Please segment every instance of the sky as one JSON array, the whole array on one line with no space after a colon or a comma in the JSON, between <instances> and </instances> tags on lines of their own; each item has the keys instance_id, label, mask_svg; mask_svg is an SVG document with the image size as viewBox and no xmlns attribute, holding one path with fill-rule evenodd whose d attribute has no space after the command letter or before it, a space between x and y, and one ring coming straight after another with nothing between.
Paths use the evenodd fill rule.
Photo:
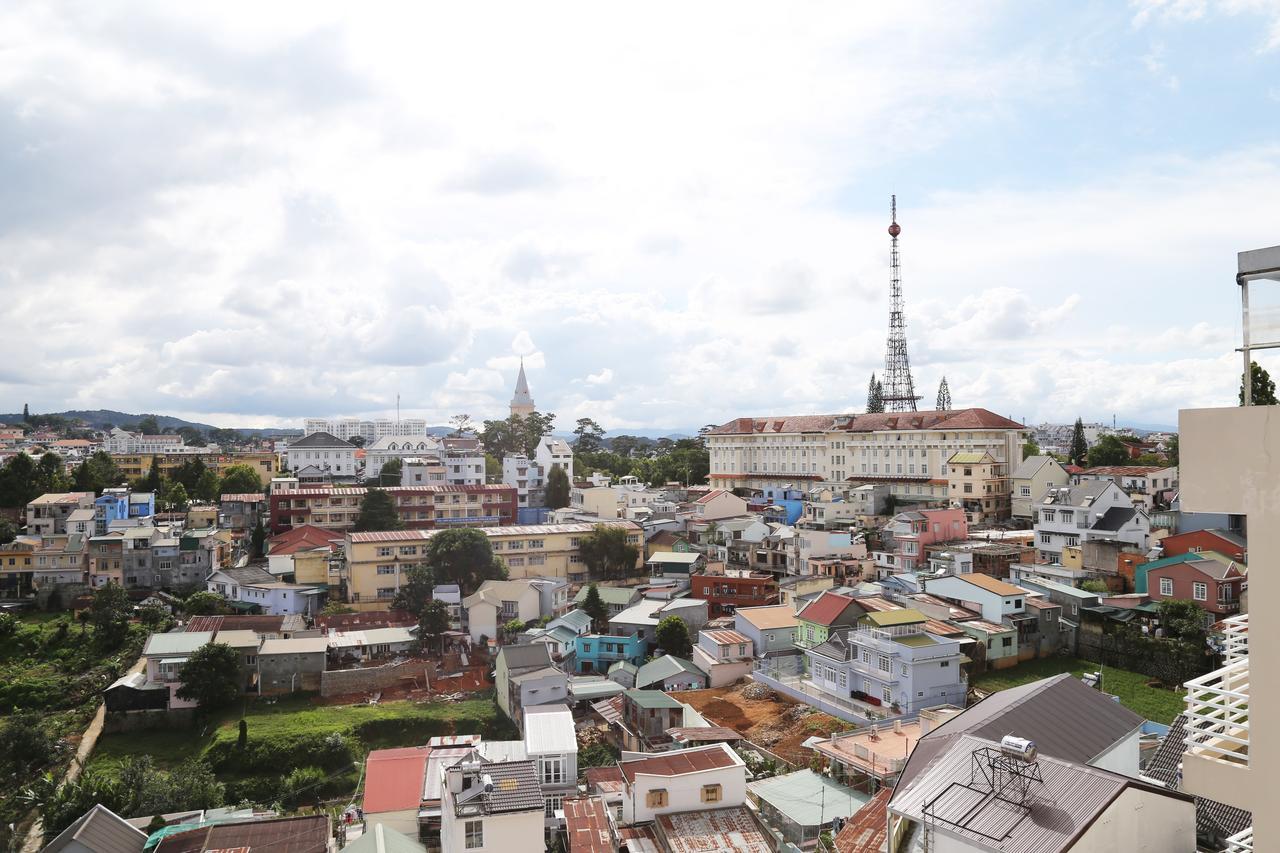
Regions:
<instances>
[{"instance_id":1,"label":"sky","mask_svg":"<svg viewBox=\"0 0 1280 853\"><path fill-rule=\"evenodd\" d=\"M522 357L536 402L566 432L584 416L612 431L695 428L739 416L862 411L870 373L882 371L888 315L888 198L898 195L908 348L925 409L945 374L956 407L981 406L1029 423L1075 419L1174 425L1179 408L1233 404L1238 389L1240 325L1234 253L1280 242L1280 0L1140 0L1136 2L668 3L308 4L7 2L0 8L0 411L105 408L176 415L224 426L300 426L303 417L394 414L444 423L452 414L503 418Z\"/></svg>"}]
</instances>

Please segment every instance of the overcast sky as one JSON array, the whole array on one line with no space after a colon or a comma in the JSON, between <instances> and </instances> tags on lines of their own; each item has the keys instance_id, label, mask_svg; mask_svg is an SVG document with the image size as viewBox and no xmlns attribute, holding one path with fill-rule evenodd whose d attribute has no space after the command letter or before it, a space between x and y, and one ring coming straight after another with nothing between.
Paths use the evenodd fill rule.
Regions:
<instances>
[{"instance_id":1,"label":"overcast sky","mask_svg":"<svg viewBox=\"0 0 1280 853\"><path fill-rule=\"evenodd\" d=\"M944 373L957 406L978 405L1030 422L1099 419L1175 424L1177 408L1232 403L1237 392L1239 325L1234 253L1280 241L1280 2L1262 0L1084 3L646 3L407 4L403 7L273 3L52 4L9 1L0 7L0 411L105 408L175 414L228 426L299 425L303 416L385 414L395 408L442 424L451 413L503 417L521 355L540 410L557 412L561 430L587 415L611 430L695 427L737 416L862 410L869 374L882 368L888 306L888 199L898 193L909 346L918 390L929 406Z\"/></svg>"}]
</instances>

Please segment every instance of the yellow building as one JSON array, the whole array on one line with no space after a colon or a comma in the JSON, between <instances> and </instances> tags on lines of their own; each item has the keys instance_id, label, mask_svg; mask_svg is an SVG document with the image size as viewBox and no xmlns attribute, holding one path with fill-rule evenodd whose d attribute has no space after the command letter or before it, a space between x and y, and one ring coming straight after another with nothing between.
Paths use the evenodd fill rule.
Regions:
<instances>
[{"instance_id":1,"label":"yellow building","mask_svg":"<svg viewBox=\"0 0 1280 853\"><path fill-rule=\"evenodd\" d=\"M217 527L219 511L217 506L213 504L193 504L188 508L186 516L186 528L191 529Z\"/></svg>"},{"instance_id":2,"label":"yellow building","mask_svg":"<svg viewBox=\"0 0 1280 853\"><path fill-rule=\"evenodd\" d=\"M336 568L332 569L333 574L331 578L331 566L330 553L327 548L311 549L293 553L294 582L300 584L320 584L337 586L339 579Z\"/></svg>"},{"instance_id":3,"label":"yellow building","mask_svg":"<svg viewBox=\"0 0 1280 853\"><path fill-rule=\"evenodd\" d=\"M147 476L153 465L158 464L161 476L171 476L173 471L187 461L194 458L200 459L208 469L220 476L224 469L235 464L247 465L255 471L264 485L280 473L279 457L275 453L265 452L250 453L208 454L186 453L156 454L110 454L124 477L134 480Z\"/></svg>"},{"instance_id":4,"label":"yellow building","mask_svg":"<svg viewBox=\"0 0 1280 853\"><path fill-rule=\"evenodd\" d=\"M627 543L637 548L636 570L643 567L641 528L631 521L607 521L603 522L513 526L478 528L489 537L494 553L503 559L512 579L543 576L565 578L572 582L585 581L587 569L578 551L581 539L592 532L597 524L627 530ZM348 603L360 610L385 609L407 578L409 568L421 562L429 540L438 530L403 530L374 532L348 533L344 542L345 570Z\"/></svg>"},{"instance_id":5,"label":"yellow building","mask_svg":"<svg viewBox=\"0 0 1280 853\"><path fill-rule=\"evenodd\" d=\"M948 498L951 504L963 507L969 524L996 522L1010 517L1010 481L1006 472L1006 464L997 461L988 451L961 451L953 454L946 460L945 473L948 485Z\"/></svg>"}]
</instances>

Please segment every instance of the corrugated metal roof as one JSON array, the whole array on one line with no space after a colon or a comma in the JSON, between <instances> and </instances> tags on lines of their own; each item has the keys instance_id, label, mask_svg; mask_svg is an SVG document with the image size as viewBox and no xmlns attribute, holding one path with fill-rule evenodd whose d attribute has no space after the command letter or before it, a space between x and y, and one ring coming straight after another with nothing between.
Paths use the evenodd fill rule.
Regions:
<instances>
[{"instance_id":1,"label":"corrugated metal roof","mask_svg":"<svg viewBox=\"0 0 1280 853\"><path fill-rule=\"evenodd\" d=\"M431 750L426 746L371 751L366 758L363 809L367 814L416 809L421 801L427 763Z\"/></svg>"},{"instance_id":2,"label":"corrugated metal roof","mask_svg":"<svg viewBox=\"0 0 1280 853\"><path fill-rule=\"evenodd\" d=\"M901 626L911 624L924 623L928 620L925 615L916 610L908 608L871 612L861 618L879 627Z\"/></svg>"},{"instance_id":3,"label":"corrugated metal roof","mask_svg":"<svg viewBox=\"0 0 1280 853\"><path fill-rule=\"evenodd\" d=\"M212 641L214 635L210 632L180 632L174 633L151 634L143 650L143 656L157 656L188 655Z\"/></svg>"},{"instance_id":4,"label":"corrugated metal roof","mask_svg":"<svg viewBox=\"0 0 1280 853\"><path fill-rule=\"evenodd\" d=\"M849 818L869 800L870 796L839 784L807 768L795 772L748 783L748 790L775 808L778 812L801 826L812 827L830 823L833 818Z\"/></svg>"},{"instance_id":5,"label":"corrugated metal roof","mask_svg":"<svg viewBox=\"0 0 1280 853\"><path fill-rule=\"evenodd\" d=\"M577 797L564 800L563 805L569 849L569 853L612 853L613 849L608 813L603 799L599 797Z\"/></svg>"},{"instance_id":6,"label":"corrugated metal roof","mask_svg":"<svg viewBox=\"0 0 1280 853\"><path fill-rule=\"evenodd\" d=\"M524 739L529 755L576 752L577 748L576 734L572 714L567 705L558 704L525 707L524 726Z\"/></svg>"},{"instance_id":7,"label":"corrugated metal roof","mask_svg":"<svg viewBox=\"0 0 1280 853\"><path fill-rule=\"evenodd\" d=\"M708 811L694 811L660 815L657 820L657 829L670 853L764 853L770 853L774 847L746 806Z\"/></svg>"},{"instance_id":8,"label":"corrugated metal roof","mask_svg":"<svg viewBox=\"0 0 1280 853\"><path fill-rule=\"evenodd\" d=\"M921 739L902 773L901 784L909 783L940 745L961 735L969 734L997 741L1009 733L1035 741L1041 754L1084 764L1090 762L1141 726L1142 718L1102 693L1087 686L1068 672L995 693L948 720Z\"/></svg>"},{"instance_id":9,"label":"corrugated metal roof","mask_svg":"<svg viewBox=\"0 0 1280 853\"><path fill-rule=\"evenodd\" d=\"M1077 763L1064 761L1041 754L1037 764L1044 785L1033 784L1027 812L1002 800L991 798L980 773L975 781L971 767L975 751L985 748L998 750L999 742L965 735L957 739L908 784L900 782L889 805L890 811L993 849L992 836L1001 840L997 849L1025 853L1057 853L1070 848L1073 843L1125 788L1138 784L1125 777ZM924 815L925 803L930 803L931 816Z\"/></svg>"},{"instance_id":10,"label":"corrugated metal roof","mask_svg":"<svg viewBox=\"0 0 1280 853\"><path fill-rule=\"evenodd\" d=\"M705 630L700 633L706 636L714 643L718 645L727 645L746 644L752 642L749 638L739 632L732 630Z\"/></svg>"},{"instance_id":11,"label":"corrugated metal roof","mask_svg":"<svg viewBox=\"0 0 1280 853\"><path fill-rule=\"evenodd\" d=\"M770 605L766 606L738 609L735 614L735 618L741 618L758 629L764 630L796 627L798 622L796 614L790 605Z\"/></svg>"},{"instance_id":12,"label":"corrugated metal roof","mask_svg":"<svg viewBox=\"0 0 1280 853\"><path fill-rule=\"evenodd\" d=\"M46 846L42 852L56 853L75 841L94 853L141 853L147 839L147 834L132 826L113 812L100 804L95 806L69 826Z\"/></svg>"},{"instance_id":13,"label":"corrugated metal roof","mask_svg":"<svg viewBox=\"0 0 1280 853\"><path fill-rule=\"evenodd\" d=\"M648 775L670 777L709 770L739 766L746 767L725 744L714 744L709 746L676 751L634 760L620 762L619 766L627 782L633 782L638 775Z\"/></svg>"}]
</instances>

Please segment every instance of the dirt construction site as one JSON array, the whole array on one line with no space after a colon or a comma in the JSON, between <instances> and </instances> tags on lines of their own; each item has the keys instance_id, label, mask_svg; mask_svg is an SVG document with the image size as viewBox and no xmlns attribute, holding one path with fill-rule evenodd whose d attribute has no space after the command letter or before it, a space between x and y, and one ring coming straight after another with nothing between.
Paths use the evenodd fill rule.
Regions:
<instances>
[{"instance_id":1,"label":"dirt construction site","mask_svg":"<svg viewBox=\"0 0 1280 853\"><path fill-rule=\"evenodd\" d=\"M795 764L807 765L814 754L800 745L811 736L824 737L834 732L851 730L852 725L785 697L779 696L764 686L751 681L744 681L731 686L693 691L674 691L669 695L692 706L711 723L732 728L752 742Z\"/></svg>"}]
</instances>

